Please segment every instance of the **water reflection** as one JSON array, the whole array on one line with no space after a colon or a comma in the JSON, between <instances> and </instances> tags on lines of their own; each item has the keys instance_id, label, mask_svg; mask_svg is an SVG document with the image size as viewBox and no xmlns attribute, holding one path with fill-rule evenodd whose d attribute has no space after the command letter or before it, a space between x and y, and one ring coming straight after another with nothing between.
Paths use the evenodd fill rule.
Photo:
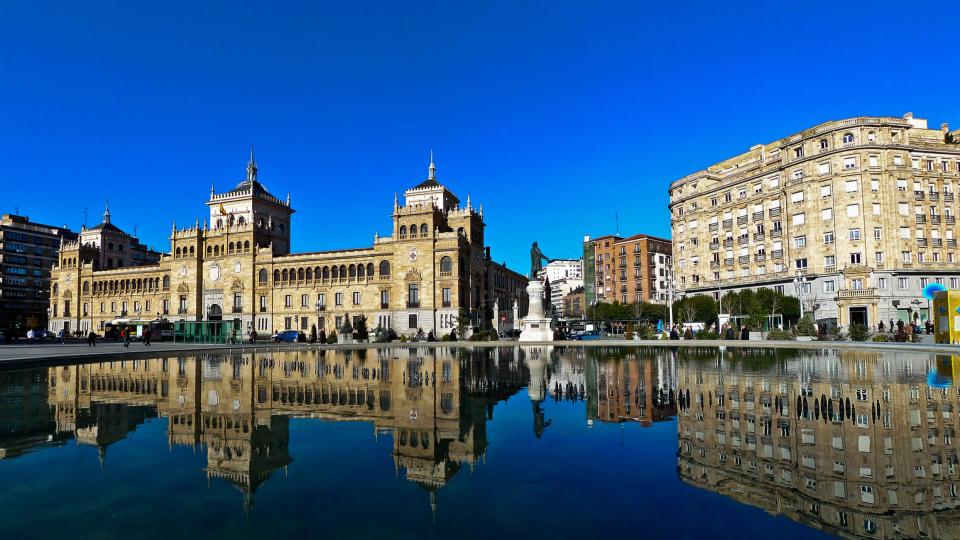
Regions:
<instances>
[{"instance_id":1,"label":"water reflection","mask_svg":"<svg viewBox=\"0 0 960 540\"><path fill-rule=\"evenodd\" d=\"M854 538L960 538L958 519L956 425L955 404L960 398L960 389L948 386L956 357L934 357L922 354L897 354L854 351L821 351L796 357L748 352L703 354L700 360L679 363L680 411L678 416L679 472L683 481L836 535Z\"/></svg>"},{"instance_id":2,"label":"water reflection","mask_svg":"<svg viewBox=\"0 0 960 540\"><path fill-rule=\"evenodd\" d=\"M291 419L369 423L371 440L388 435L395 475L423 488L425 495L418 503L436 512L437 494L462 470L486 461L495 406L518 394L523 402L521 428L531 445L511 444L521 433L507 430L499 441L512 452L536 452L549 468L558 438L578 438L582 447L602 444L584 431L611 424L638 428L667 427L676 417L677 441L642 436L657 429L640 429L640 444L664 447L656 466L669 472L674 485L626 486L640 500L649 492L679 497L712 492L738 502L835 535L850 537L959 537L955 404L960 396L953 384L955 357L846 351L577 348L506 347L498 349L387 349L363 351L302 351L158 358L0 372L0 461L0 465L36 452L55 452L68 441L96 449L103 468L110 465L111 448L154 418L164 419L166 445L203 451L202 473L211 482L227 482L243 493L238 502L249 512L258 488L297 460L289 444L300 435ZM604 478L625 474L624 467L636 468L641 449L629 450L619 462L597 450L594 474ZM517 454L508 454L495 465L505 471L495 485L522 490L531 479L508 466ZM488 483L475 496L496 497ZM592 508L598 513L614 502L598 500ZM157 472L144 469L144 483Z\"/></svg>"}]
</instances>

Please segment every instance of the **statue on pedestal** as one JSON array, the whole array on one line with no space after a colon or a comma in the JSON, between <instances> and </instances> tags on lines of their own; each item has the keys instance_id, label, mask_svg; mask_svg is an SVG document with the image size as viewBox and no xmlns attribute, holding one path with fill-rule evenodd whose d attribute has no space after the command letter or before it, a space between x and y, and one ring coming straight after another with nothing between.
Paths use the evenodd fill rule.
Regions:
<instances>
[{"instance_id":1,"label":"statue on pedestal","mask_svg":"<svg viewBox=\"0 0 960 540\"><path fill-rule=\"evenodd\" d=\"M531 271L529 277L534 280L543 269L542 261L552 262L554 260L545 256L539 248L536 241L532 244L530 253L531 259Z\"/></svg>"}]
</instances>

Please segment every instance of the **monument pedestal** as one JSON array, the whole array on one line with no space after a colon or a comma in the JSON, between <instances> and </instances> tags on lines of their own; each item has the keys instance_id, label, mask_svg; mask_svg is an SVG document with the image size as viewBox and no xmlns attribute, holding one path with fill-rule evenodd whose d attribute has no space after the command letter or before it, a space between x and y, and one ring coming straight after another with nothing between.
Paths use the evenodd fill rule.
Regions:
<instances>
[{"instance_id":1,"label":"monument pedestal","mask_svg":"<svg viewBox=\"0 0 960 540\"><path fill-rule=\"evenodd\" d=\"M545 316L544 309L544 285L539 279L533 278L529 283L527 289L529 304L529 310L527 315L522 320L522 330L519 339L522 342L546 342L553 341L553 331L551 327L551 319Z\"/></svg>"}]
</instances>

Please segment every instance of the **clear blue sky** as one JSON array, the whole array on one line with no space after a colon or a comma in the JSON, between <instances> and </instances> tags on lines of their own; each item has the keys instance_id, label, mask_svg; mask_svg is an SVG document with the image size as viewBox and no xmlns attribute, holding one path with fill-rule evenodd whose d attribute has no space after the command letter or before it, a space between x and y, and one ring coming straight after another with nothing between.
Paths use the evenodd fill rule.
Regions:
<instances>
[{"instance_id":1,"label":"clear blue sky","mask_svg":"<svg viewBox=\"0 0 960 540\"><path fill-rule=\"evenodd\" d=\"M525 272L533 239L552 257L579 256L582 236L612 233L618 211L620 232L669 236L666 189L670 181L737 153L826 120L859 115L900 115L910 110L937 126L944 120L959 126L958 2L759 2L729 7L717 2L508 2L153 2L5 2L0 24L0 210L17 208L35 220L79 228L88 207L90 225L97 223L108 196L115 223L131 231L135 223L144 242L166 250L171 219L186 225L203 215L211 181L224 190L243 178L249 144L256 145L261 180L278 196L293 195L295 251L369 246L375 232L388 235L393 194L424 179L429 148L435 148L439 178L462 198L483 204L494 258Z\"/></svg>"}]
</instances>

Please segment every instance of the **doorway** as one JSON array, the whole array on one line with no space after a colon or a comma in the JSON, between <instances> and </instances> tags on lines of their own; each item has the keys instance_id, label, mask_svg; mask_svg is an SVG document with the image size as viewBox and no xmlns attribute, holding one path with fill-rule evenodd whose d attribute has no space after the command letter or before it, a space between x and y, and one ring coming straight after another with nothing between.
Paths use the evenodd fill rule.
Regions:
<instances>
[{"instance_id":1,"label":"doorway","mask_svg":"<svg viewBox=\"0 0 960 540\"><path fill-rule=\"evenodd\" d=\"M850 320L851 324L857 324L865 326L868 326L867 307L850 307L849 310Z\"/></svg>"}]
</instances>

